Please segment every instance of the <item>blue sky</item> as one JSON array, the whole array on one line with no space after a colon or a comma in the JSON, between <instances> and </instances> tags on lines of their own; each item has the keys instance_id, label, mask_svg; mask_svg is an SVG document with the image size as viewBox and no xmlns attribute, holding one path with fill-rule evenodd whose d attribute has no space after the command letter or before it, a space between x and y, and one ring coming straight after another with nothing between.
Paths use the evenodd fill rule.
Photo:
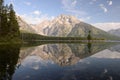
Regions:
<instances>
[{"instance_id":1,"label":"blue sky","mask_svg":"<svg viewBox=\"0 0 120 80\"><path fill-rule=\"evenodd\" d=\"M28 23L32 23L33 24L41 22L43 20L48 19L52 19L57 16L61 14L67 14L75 16L81 20L90 23L99 23L116 22L120 22L120 0L5 0L6 3L8 3L12 2L14 5L15 10L17 14L23 17Z\"/></svg>"}]
</instances>

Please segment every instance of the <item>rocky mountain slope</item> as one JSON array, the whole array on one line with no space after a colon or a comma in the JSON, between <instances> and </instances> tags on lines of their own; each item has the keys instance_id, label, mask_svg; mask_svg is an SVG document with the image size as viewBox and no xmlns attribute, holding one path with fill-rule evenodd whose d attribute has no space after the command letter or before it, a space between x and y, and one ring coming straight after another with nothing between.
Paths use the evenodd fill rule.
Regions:
<instances>
[{"instance_id":1,"label":"rocky mountain slope","mask_svg":"<svg viewBox=\"0 0 120 80\"><path fill-rule=\"evenodd\" d=\"M48 20L41 22L43 23L38 24L35 28L37 28L34 30L38 31L36 32L43 35L52 36L67 37L85 37L87 36L89 31L91 31L93 37L98 38L102 38L106 39L110 38L108 39L116 38L115 36L111 35L108 33L104 31L89 24L83 22L76 18L76 17L68 15L61 15L59 16L58 16L52 20L50 21L46 21Z\"/></svg>"},{"instance_id":2,"label":"rocky mountain slope","mask_svg":"<svg viewBox=\"0 0 120 80\"><path fill-rule=\"evenodd\" d=\"M51 20L46 20L42 22L39 24L33 26L32 24L32 26L27 24L26 22L19 17L18 18L19 25L21 26L20 29L20 30L24 30L25 31L39 34L49 36L64 37L85 37L87 36L89 31L91 31L91 33L92 37L97 38L112 39L117 39L119 38L115 36L104 31L89 24L85 23L81 21L75 17L70 15L59 15L61 16L57 16L57 17L50 21Z\"/></svg>"},{"instance_id":3,"label":"rocky mountain slope","mask_svg":"<svg viewBox=\"0 0 120 80\"><path fill-rule=\"evenodd\" d=\"M17 20L20 27L20 31L24 32L35 33L37 32L32 28L32 26L26 23L21 17L17 16Z\"/></svg>"},{"instance_id":4,"label":"rocky mountain slope","mask_svg":"<svg viewBox=\"0 0 120 80\"><path fill-rule=\"evenodd\" d=\"M113 34L120 37L120 28L118 29L113 29L109 31L107 31L111 34Z\"/></svg>"},{"instance_id":5,"label":"rocky mountain slope","mask_svg":"<svg viewBox=\"0 0 120 80\"><path fill-rule=\"evenodd\" d=\"M87 37L89 31L91 31L91 36L94 38L99 38L110 39L114 38L115 40L117 37L111 34L110 36L110 34L106 32L91 25L83 22L79 22L81 23L75 25L74 27L68 35L68 36L75 37Z\"/></svg>"},{"instance_id":6,"label":"rocky mountain slope","mask_svg":"<svg viewBox=\"0 0 120 80\"><path fill-rule=\"evenodd\" d=\"M51 36L57 36L64 37L62 36L66 37L69 33L69 31L70 33L72 29L75 25L76 24L80 22L76 17L67 15L61 15L59 16L50 22L52 23L50 29L49 27L48 35Z\"/></svg>"},{"instance_id":7,"label":"rocky mountain slope","mask_svg":"<svg viewBox=\"0 0 120 80\"><path fill-rule=\"evenodd\" d=\"M40 23L41 24L36 24L36 25L32 27L37 33L43 35L47 35L48 30L50 26L50 21L48 20L46 20Z\"/></svg>"},{"instance_id":8,"label":"rocky mountain slope","mask_svg":"<svg viewBox=\"0 0 120 80\"><path fill-rule=\"evenodd\" d=\"M37 29L35 29L37 33L50 36L62 36L60 37L65 36L67 36L74 26L76 24L80 22L78 19L73 16L67 15L61 15L59 16L54 19L50 21L46 20L42 22L35 27Z\"/></svg>"}]
</instances>

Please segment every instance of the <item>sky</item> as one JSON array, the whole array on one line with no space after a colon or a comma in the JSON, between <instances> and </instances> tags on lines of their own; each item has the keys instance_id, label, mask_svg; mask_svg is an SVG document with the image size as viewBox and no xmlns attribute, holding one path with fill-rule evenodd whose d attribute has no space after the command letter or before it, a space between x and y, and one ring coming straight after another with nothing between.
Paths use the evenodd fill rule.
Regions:
<instances>
[{"instance_id":1,"label":"sky","mask_svg":"<svg viewBox=\"0 0 120 80\"><path fill-rule=\"evenodd\" d=\"M120 22L120 0L5 0L5 3L10 4L8 3L12 3L16 12L16 14L24 18L24 20L31 24L37 24L46 19L50 19L49 20L53 19L61 14L71 15L75 16L82 21L93 24L94 23L101 23Z\"/></svg>"}]
</instances>

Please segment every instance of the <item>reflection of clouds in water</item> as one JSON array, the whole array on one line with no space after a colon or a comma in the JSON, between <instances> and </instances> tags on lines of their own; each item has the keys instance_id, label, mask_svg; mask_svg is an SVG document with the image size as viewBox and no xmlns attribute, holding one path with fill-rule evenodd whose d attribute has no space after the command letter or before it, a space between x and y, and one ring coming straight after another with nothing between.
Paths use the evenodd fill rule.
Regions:
<instances>
[{"instance_id":1,"label":"reflection of clouds in water","mask_svg":"<svg viewBox=\"0 0 120 80\"><path fill-rule=\"evenodd\" d=\"M115 58L120 59L120 53L115 51L111 51L107 49L105 50L104 50L100 52L99 52L96 54L90 57L99 58L106 58L115 59L117 59Z\"/></svg>"},{"instance_id":2,"label":"reflection of clouds in water","mask_svg":"<svg viewBox=\"0 0 120 80\"><path fill-rule=\"evenodd\" d=\"M30 66L31 64L32 66L33 62L36 63L40 61L40 60L41 59L36 56L27 56L22 63L23 66L28 66L28 62Z\"/></svg>"},{"instance_id":3,"label":"reflection of clouds in water","mask_svg":"<svg viewBox=\"0 0 120 80\"><path fill-rule=\"evenodd\" d=\"M84 59L79 60L79 63L87 64L91 64L91 61L90 63L89 59L86 58Z\"/></svg>"},{"instance_id":4,"label":"reflection of clouds in water","mask_svg":"<svg viewBox=\"0 0 120 80\"><path fill-rule=\"evenodd\" d=\"M27 56L22 63L22 64L24 67L28 67L33 69L36 70L40 69L41 66L47 66L48 62L49 63L53 64L53 62L42 60L43 59L38 56Z\"/></svg>"},{"instance_id":5,"label":"reflection of clouds in water","mask_svg":"<svg viewBox=\"0 0 120 80\"><path fill-rule=\"evenodd\" d=\"M33 68L34 70L38 70L40 68L39 65L34 65Z\"/></svg>"},{"instance_id":6,"label":"reflection of clouds in water","mask_svg":"<svg viewBox=\"0 0 120 80\"><path fill-rule=\"evenodd\" d=\"M108 72L107 68L106 70L105 68L103 74L104 72L104 74Z\"/></svg>"},{"instance_id":7,"label":"reflection of clouds in water","mask_svg":"<svg viewBox=\"0 0 120 80\"><path fill-rule=\"evenodd\" d=\"M30 78L29 74L28 76L27 74L26 78Z\"/></svg>"}]
</instances>

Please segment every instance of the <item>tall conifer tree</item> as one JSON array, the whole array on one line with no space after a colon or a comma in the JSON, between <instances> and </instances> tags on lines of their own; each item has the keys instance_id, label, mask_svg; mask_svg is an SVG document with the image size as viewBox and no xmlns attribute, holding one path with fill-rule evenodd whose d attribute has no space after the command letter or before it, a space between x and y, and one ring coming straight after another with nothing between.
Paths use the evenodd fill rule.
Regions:
<instances>
[{"instance_id":1,"label":"tall conifer tree","mask_svg":"<svg viewBox=\"0 0 120 80\"><path fill-rule=\"evenodd\" d=\"M4 39L10 39L19 38L20 36L19 26L17 20L14 9L13 10L13 6L11 3L8 7L8 5L4 6L4 0L0 0L0 40L1 38Z\"/></svg>"}]
</instances>

